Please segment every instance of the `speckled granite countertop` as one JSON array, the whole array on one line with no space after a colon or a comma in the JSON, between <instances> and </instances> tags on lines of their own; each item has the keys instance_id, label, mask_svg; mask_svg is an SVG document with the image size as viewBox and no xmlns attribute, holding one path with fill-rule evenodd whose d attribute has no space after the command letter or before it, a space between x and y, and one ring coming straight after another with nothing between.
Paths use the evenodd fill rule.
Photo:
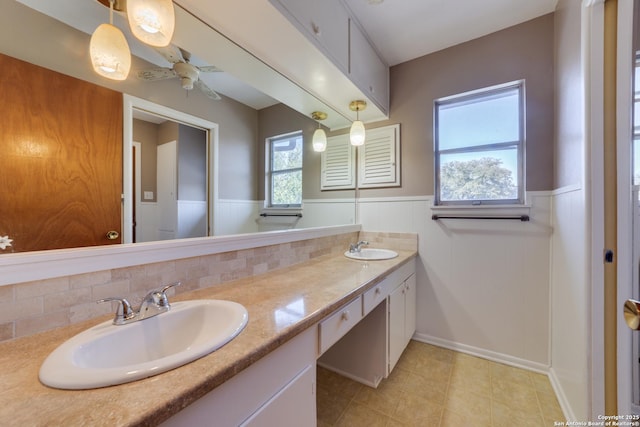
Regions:
<instances>
[{"instance_id":1,"label":"speckled granite countertop","mask_svg":"<svg viewBox=\"0 0 640 427\"><path fill-rule=\"evenodd\" d=\"M312 326L353 298L367 290L384 277L416 256L416 252L399 250L399 257L390 260L367 262L350 260L343 256L327 255L284 269L180 295L173 300L200 299L226 299L242 303L249 312L249 322L239 336L220 349L191 363L159 375L127 384L97 389L77 391L59 390L43 386L38 379L38 371L46 356L68 338L108 318L102 318L0 344L0 425L5 426L117 426L142 426L158 424L243 370L299 333ZM277 323L273 312L303 298L305 312L296 320L289 317L286 324Z\"/></svg>"}]
</instances>

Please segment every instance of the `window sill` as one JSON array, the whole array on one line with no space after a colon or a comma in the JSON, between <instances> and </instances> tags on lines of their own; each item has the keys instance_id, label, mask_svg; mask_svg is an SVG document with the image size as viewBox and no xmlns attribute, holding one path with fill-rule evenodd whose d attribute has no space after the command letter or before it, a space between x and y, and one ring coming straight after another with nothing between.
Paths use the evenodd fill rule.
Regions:
<instances>
[{"instance_id":1,"label":"window sill","mask_svg":"<svg viewBox=\"0 0 640 427\"><path fill-rule=\"evenodd\" d=\"M482 206L462 205L450 205L440 206L432 205L431 207L432 215L442 216L471 217L499 217L530 216L531 205L525 205L486 205Z\"/></svg>"},{"instance_id":2,"label":"window sill","mask_svg":"<svg viewBox=\"0 0 640 427\"><path fill-rule=\"evenodd\" d=\"M303 207L298 207L286 208L262 208L260 211L260 217L264 218L275 217L301 218L303 213Z\"/></svg>"}]
</instances>

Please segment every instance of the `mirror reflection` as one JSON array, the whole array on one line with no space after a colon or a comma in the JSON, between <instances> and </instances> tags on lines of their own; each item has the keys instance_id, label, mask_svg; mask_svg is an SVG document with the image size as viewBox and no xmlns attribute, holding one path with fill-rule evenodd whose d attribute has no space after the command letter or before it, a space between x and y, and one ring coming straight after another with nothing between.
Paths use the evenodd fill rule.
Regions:
<instances>
[{"instance_id":1,"label":"mirror reflection","mask_svg":"<svg viewBox=\"0 0 640 427\"><path fill-rule=\"evenodd\" d=\"M90 33L62 23L23 4L31 1L0 0L3 12L0 18L0 51L4 73L0 80L3 96L0 102L4 152L0 153L0 206L0 236L7 236L13 240L0 254L36 250L148 241L158 239L231 234L354 223L355 213L354 190L320 191L320 155L311 148L312 134L319 125L305 112L296 111L235 78L220 65L198 59L198 46L179 46L195 67L214 67L219 70L201 74L206 86L220 96L217 100L200 90L185 90L178 79L137 79L136 71L173 67L166 54L156 51L140 53L131 39L132 73L125 82L113 82L96 75L92 70L88 55ZM303 216L294 220L259 216L265 205L265 145L268 138L300 131L304 137ZM149 133L164 134L169 128L202 134L206 142L193 157L199 160L199 166L180 166L180 156L176 154L175 186L165 174L166 166L159 166L159 147L180 138L165 137L165 143L155 142L155 150L147 147L140 134L143 128ZM183 201L199 206L191 221L191 231L183 234L177 226L173 231L159 222L166 220L172 224L179 211L162 207L160 179L169 179L169 187L175 188L176 204ZM75 12L89 27L108 18L108 9L93 0L66 0L56 8L79 7ZM181 192L192 193L184 200L179 199L182 175L201 180ZM103 9L103 16L89 16L96 8ZM163 123L148 122L152 118Z\"/></svg>"}]
</instances>

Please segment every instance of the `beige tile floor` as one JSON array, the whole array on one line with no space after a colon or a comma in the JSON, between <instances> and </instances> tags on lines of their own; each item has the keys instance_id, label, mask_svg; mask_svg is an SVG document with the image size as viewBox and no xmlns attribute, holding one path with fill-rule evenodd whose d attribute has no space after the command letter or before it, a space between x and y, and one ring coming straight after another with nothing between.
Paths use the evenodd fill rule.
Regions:
<instances>
[{"instance_id":1,"label":"beige tile floor","mask_svg":"<svg viewBox=\"0 0 640 427\"><path fill-rule=\"evenodd\" d=\"M318 368L317 393L318 426L363 427L390 426L455 427L553 426L554 422L565 420L547 376L415 341L411 341L392 374L375 389L360 384L322 368Z\"/></svg>"}]
</instances>

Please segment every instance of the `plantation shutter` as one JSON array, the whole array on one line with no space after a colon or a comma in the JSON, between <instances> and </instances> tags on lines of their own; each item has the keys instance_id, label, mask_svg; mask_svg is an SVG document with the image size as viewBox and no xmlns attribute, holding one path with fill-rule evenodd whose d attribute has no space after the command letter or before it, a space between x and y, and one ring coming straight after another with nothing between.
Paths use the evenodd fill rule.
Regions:
<instances>
[{"instance_id":1,"label":"plantation shutter","mask_svg":"<svg viewBox=\"0 0 640 427\"><path fill-rule=\"evenodd\" d=\"M358 184L359 188L366 188L400 186L400 151L399 124L396 125L367 130L365 144L360 147L358 155L359 157Z\"/></svg>"},{"instance_id":2,"label":"plantation shutter","mask_svg":"<svg viewBox=\"0 0 640 427\"><path fill-rule=\"evenodd\" d=\"M326 150L321 153L321 190L351 189L355 188L355 148L350 144L348 134L331 137L327 139L327 143Z\"/></svg>"}]
</instances>

